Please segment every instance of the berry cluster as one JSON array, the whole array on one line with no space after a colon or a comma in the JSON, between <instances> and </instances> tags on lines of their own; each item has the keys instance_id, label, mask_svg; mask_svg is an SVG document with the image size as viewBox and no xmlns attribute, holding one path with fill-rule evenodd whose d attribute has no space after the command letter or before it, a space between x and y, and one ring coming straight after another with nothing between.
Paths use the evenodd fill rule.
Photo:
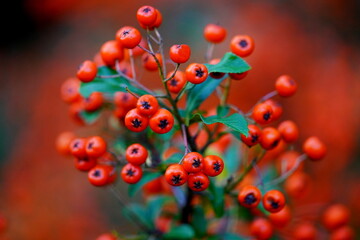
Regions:
<instances>
[{"instance_id":1,"label":"berry cluster","mask_svg":"<svg viewBox=\"0 0 360 240\"><path fill-rule=\"evenodd\" d=\"M213 177L217 176L223 171L224 167L224 162L220 157L213 155L206 156L205 159L199 152L190 152L185 155L182 160L181 164L173 164L169 166L166 170L165 175L166 180L170 185L175 186L180 186L187 182L190 189L194 191L202 191L208 188L210 182L208 176Z\"/></svg>"},{"instance_id":2,"label":"berry cluster","mask_svg":"<svg viewBox=\"0 0 360 240\"><path fill-rule=\"evenodd\" d=\"M115 38L104 43L93 60L83 61L76 74L77 78L66 79L61 88L61 95L64 101L70 105L70 117L80 124L103 123L107 141L100 137L76 138L73 133L67 132L60 135L57 142L59 152L73 155L76 159L76 167L82 171L88 171L88 179L95 186L109 185L118 194L114 185L117 169L121 168L120 175L129 188L128 194L131 198L137 191L142 190L147 204L158 204L149 215L156 216L150 219L135 211L127 215L149 239L223 239L226 235L230 239L237 239L246 232L257 239L268 239L291 234L291 239L318 239L314 221L302 220L294 222L292 216L297 213L297 200L305 197L312 179L305 171L304 160L317 161L323 159L327 152L326 145L316 136L309 137L302 144L303 154L294 150L300 134L299 126L292 120L279 121L284 110L276 97L285 99L294 95L298 87L297 83L290 75L282 75L276 79L273 90L264 96L248 111L244 111L228 101L231 84L246 77L252 67L243 59L254 53L255 43L253 37L243 34L234 35L229 42L229 51L220 58L213 58L214 47L226 40L228 30L217 24L209 24L204 27L203 36L208 43L205 59L205 63L191 62L191 46L186 44L174 44L168 50L168 59L165 54L163 40L158 29L163 21L161 11L151 6L143 6L138 9L136 17L140 27L124 26L115 33ZM323 224L333 239L353 239L352 229L348 226L349 216L348 210L342 205L335 205L325 210ZM145 86L136 75L138 66L149 71L158 71L163 89L155 91ZM201 105L213 94L218 98L215 107L209 110L203 109ZM119 239L123 234L102 234L98 239ZM227 224L238 224L240 218L239 229L231 231ZM174 201L170 204L164 200L165 196ZM197 220L204 225L199 228ZM238 216L234 216L233 212L239 212ZM224 226L219 229L213 225ZM249 226L244 232L243 226Z\"/></svg>"}]
</instances>

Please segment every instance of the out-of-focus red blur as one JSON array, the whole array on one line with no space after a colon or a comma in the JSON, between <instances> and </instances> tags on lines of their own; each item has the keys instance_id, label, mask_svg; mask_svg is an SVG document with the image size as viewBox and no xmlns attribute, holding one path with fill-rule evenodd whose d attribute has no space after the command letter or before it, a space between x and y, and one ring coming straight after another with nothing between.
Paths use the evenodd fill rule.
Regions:
<instances>
[{"instance_id":1,"label":"out-of-focus red blur","mask_svg":"<svg viewBox=\"0 0 360 240\"><path fill-rule=\"evenodd\" d=\"M114 229L121 231L129 228L129 223L123 221L120 215L120 207L105 190L96 189L88 184L86 175L74 170L73 160L59 156L54 149L55 138L61 131L72 130L80 134L87 132L69 120L67 106L61 101L59 93L60 85L66 78L74 76L78 64L87 59L92 59L104 41L114 39L116 30L125 25L138 26L135 15L137 8L145 4L153 5L163 13L163 24L160 29L164 36L166 48L179 42L192 46L192 61L203 61L206 43L202 36L203 27L208 23L219 23L227 28L228 36L225 42L216 47L214 57L221 57L221 53L228 51L231 37L237 34L248 34L254 38L256 46L254 53L246 59L253 68L244 80L234 82L229 100L246 111L263 95L273 90L275 79L282 74L289 74L298 82L299 88L295 96L288 99L277 99L284 105L284 120L290 119L296 122L300 129L300 144L306 137L315 135L324 140L328 147L328 154L322 162L305 164L313 180L310 196L302 204L304 209L339 201L349 206L353 216L351 225L359 227L360 204L357 198L360 194L360 166L357 162L360 156L360 104L360 72L359 68L360 18L360 5L355 0L345 1L336 0L326 1L240 1L178 0L174 1L58 0L26 0L10 6L11 19L1 21L6 31L1 40L0 57L1 74L0 115L1 130L0 214L7 219L5 232L0 232L0 239L93 239L99 234ZM140 71L141 80L148 86L158 86L153 80L155 75ZM20 20L20 24L11 25L15 18Z\"/></svg>"}]
</instances>

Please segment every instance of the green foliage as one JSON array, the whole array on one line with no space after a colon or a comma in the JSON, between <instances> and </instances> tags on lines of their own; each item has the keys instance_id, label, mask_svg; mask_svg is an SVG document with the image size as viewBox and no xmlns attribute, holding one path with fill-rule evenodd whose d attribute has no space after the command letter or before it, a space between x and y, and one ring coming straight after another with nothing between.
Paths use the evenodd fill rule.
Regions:
<instances>
[{"instance_id":1,"label":"green foliage","mask_svg":"<svg viewBox=\"0 0 360 240\"><path fill-rule=\"evenodd\" d=\"M195 235L195 233L193 229L190 225L186 224L182 224L182 225L172 227L169 232L163 235L163 239L168 240L182 240L193 239Z\"/></svg>"},{"instance_id":2,"label":"green foliage","mask_svg":"<svg viewBox=\"0 0 360 240\"><path fill-rule=\"evenodd\" d=\"M246 135L248 134L248 124L246 120L241 114L237 113L224 117L222 117L219 115L217 115L206 117L199 113L197 113L192 117L195 118L200 117L201 121L208 125L216 123L221 123L225 125L234 131Z\"/></svg>"},{"instance_id":3,"label":"green foliage","mask_svg":"<svg viewBox=\"0 0 360 240\"><path fill-rule=\"evenodd\" d=\"M251 69L250 65L240 57L230 52L227 52L223 57L218 64L213 65L209 64L205 64L208 69L209 73L213 72L230 73L242 73L247 71Z\"/></svg>"},{"instance_id":4,"label":"green foliage","mask_svg":"<svg viewBox=\"0 0 360 240\"><path fill-rule=\"evenodd\" d=\"M197 237L202 237L206 234L207 226L207 221L205 217L205 212L203 207L199 206L195 206L193 209L192 221L192 225L195 231Z\"/></svg>"},{"instance_id":5,"label":"green foliage","mask_svg":"<svg viewBox=\"0 0 360 240\"><path fill-rule=\"evenodd\" d=\"M93 81L86 83L82 83L80 88L80 92L83 97L87 97L93 92L101 92L112 97L114 93L120 91L125 93L127 87L133 92L140 95L146 94L146 92L131 85L127 79L123 77L106 78L102 78L97 77ZM113 69L103 66L98 68L98 75L105 76L110 76L115 75L118 73Z\"/></svg>"},{"instance_id":6,"label":"green foliage","mask_svg":"<svg viewBox=\"0 0 360 240\"><path fill-rule=\"evenodd\" d=\"M80 117L83 119L85 123L89 125L95 122L99 119L101 115L101 110L103 109L99 109L99 110L91 112L83 111L80 112Z\"/></svg>"},{"instance_id":7,"label":"green foliage","mask_svg":"<svg viewBox=\"0 0 360 240\"><path fill-rule=\"evenodd\" d=\"M122 209L122 212L125 217L130 221L134 222L134 224L140 224L145 226L150 229L151 229L154 227L153 222L152 222L148 212L145 207L139 204L134 203L132 204L127 205L127 207Z\"/></svg>"},{"instance_id":8,"label":"green foliage","mask_svg":"<svg viewBox=\"0 0 360 240\"><path fill-rule=\"evenodd\" d=\"M223 186L217 186L214 181L215 180L210 179L210 181L209 190L211 194L209 198L212 206L215 213L215 216L218 218L222 217L224 213L224 195L225 195Z\"/></svg>"}]
</instances>

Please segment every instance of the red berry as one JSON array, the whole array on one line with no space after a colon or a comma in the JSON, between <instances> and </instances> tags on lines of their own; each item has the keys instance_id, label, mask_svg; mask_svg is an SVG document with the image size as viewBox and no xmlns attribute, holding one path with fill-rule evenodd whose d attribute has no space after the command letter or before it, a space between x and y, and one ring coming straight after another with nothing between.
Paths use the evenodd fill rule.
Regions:
<instances>
[{"instance_id":1,"label":"red berry","mask_svg":"<svg viewBox=\"0 0 360 240\"><path fill-rule=\"evenodd\" d=\"M115 170L113 168L109 166L97 165L88 172L88 179L91 184L95 186L103 186L109 183L110 175L111 171Z\"/></svg>"},{"instance_id":2,"label":"red berry","mask_svg":"<svg viewBox=\"0 0 360 240\"><path fill-rule=\"evenodd\" d=\"M248 125L249 132L247 138L245 135L241 134L241 140L249 147L256 145L260 141L262 133L261 129L255 125Z\"/></svg>"},{"instance_id":3,"label":"red berry","mask_svg":"<svg viewBox=\"0 0 360 240\"><path fill-rule=\"evenodd\" d=\"M138 112L144 116L148 116L147 117L154 115L157 111L159 107L158 101L157 100L154 96L150 95L142 95L137 101L137 108Z\"/></svg>"},{"instance_id":4,"label":"red berry","mask_svg":"<svg viewBox=\"0 0 360 240\"><path fill-rule=\"evenodd\" d=\"M271 238L273 233L273 228L269 220L268 220L264 218L258 218L254 220L250 226L250 231L252 236L256 237L256 239L261 240L266 240Z\"/></svg>"},{"instance_id":5,"label":"red berry","mask_svg":"<svg viewBox=\"0 0 360 240\"><path fill-rule=\"evenodd\" d=\"M293 143L294 142L298 139L299 135L299 131L297 125L292 121L288 120L283 122L278 126L278 129L281 135L285 142L289 143Z\"/></svg>"},{"instance_id":6,"label":"red berry","mask_svg":"<svg viewBox=\"0 0 360 240\"><path fill-rule=\"evenodd\" d=\"M104 63L109 66L114 66L116 61L120 62L124 57L124 51L119 42L115 41L116 40L112 40L104 43L101 48L100 51L101 56Z\"/></svg>"},{"instance_id":7,"label":"red berry","mask_svg":"<svg viewBox=\"0 0 360 240\"><path fill-rule=\"evenodd\" d=\"M87 156L94 158L96 158L100 157L105 154L107 147L106 141L101 137L97 136L95 136L90 138L89 138L86 143L86 152Z\"/></svg>"},{"instance_id":8,"label":"red berry","mask_svg":"<svg viewBox=\"0 0 360 240\"><path fill-rule=\"evenodd\" d=\"M169 53L170 59L174 62L179 64L187 62L189 59L191 54L191 50L189 46L185 44L179 44L177 45L173 45L170 49Z\"/></svg>"},{"instance_id":9,"label":"red berry","mask_svg":"<svg viewBox=\"0 0 360 240\"><path fill-rule=\"evenodd\" d=\"M268 211L272 213L278 212L284 208L285 204L285 198L282 192L281 192L277 190L269 190L269 191L265 193L262 200L264 208Z\"/></svg>"},{"instance_id":10,"label":"red berry","mask_svg":"<svg viewBox=\"0 0 360 240\"><path fill-rule=\"evenodd\" d=\"M56 148L59 153L63 155L69 155L71 154L70 150L70 146L71 142L75 139L75 136L73 132L63 132L57 137L56 142Z\"/></svg>"},{"instance_id":11,"label":"red berry","mask_svg":"<svg viewBox=\"0 0 360 240\"><path fill-rule=\"evenodd\" d=\"M117 237L110 233L105 233L103 234L102 234L95 239L97 240L117 240Z\"/></svg>"},{"instance_id":12,"label":"red berry","mask_svg":"<svg viewBox=\"0 0 360 240\"><path fill-rule=\"evenodd\" d=\"M255 47L253 38L247 35L236 35L236 36L232 38L230 46L232 52L237 55L241 57L246 57L250 55L253 52L254 48Z\"/></svg>"},{"instance_id":13,"label":"red berry","mask_svg":"<svg viewBox=\"0 0 360 240\"><path fill-rule=\"evenodd\" d=\"M90 112L98 110L103 104L104 102L104 98L102 93L100 92L92 92L89 97L85 98L84 99L84 103L83 105L85 110Z\"/></svg>"},{"instance_id":14,"label":"red berry","mask_svg":"<svg viewBox=\"0 0 360 240\"><path fill-rule=\"evenodd\" d=\"M202 155L196 152L191 152L187 154L183 157L182 164L186 172L191 173L193 173L201 171L203 168L203 163L204 159Z\"/></svg>"},{"instance_id":15,"label":"red berry","mask_svg":"<svg viewBox=\"0 0 360 240\"><path fill-rule=\"evenodd\" d=\"M316 234L316 229L313 224L306 222L304 223L299 224L295 227L292 238L293 237L296 240L313 240L317 239Z\"/></svg>"},{"instance_id":16,"label":"red berry","mask_svg":"<svg viewBox=\"0 0 360 240\"><path fill-rule=\"evenodd\" d=\"M182 185L186 182L188 178L188 174L185 170L182 165L178 164L171 164L166 170L165 174L165 178L168 183L173 186L178 186Z\"/></svg>"},{"instance_id":17,"label":"red berry","mask_svg":"<svg viewBox=\"0 0 360 240\"><path fill-rule=\"evenodd\" d=\"M128 163L123 167L121 172L121 176L124 181L125 182L129 184L134 184L138 182L141 179L142 175L142 171L141 167Z\"/></svg>"},{"instance_id":18,"label":"red berry","mask_svg":"<svg viewBox=\"0 0 360 240\"><path fill-rule=\"evenodd\" d=\"M194 84L199 84L205 81L208 76L208 71L205 65L197 63L192 63L187 67L185 72L187 81L188 81Z\"/></svg>"},{"instance_id":19,"label":"red berry","mask_svg":"<svg viewBox=\"0 0 360 240\"><path fill-rule=\"evenodd\" d=\"M67 103L72 103L76 102L81 99L81 96L79 92L80 85L80 81L78 79L74 78L68 78L61 86L61 96L64 102L65 101Z\"/></svg>"},{"instance_id":20,"label":"red berry","mask_svg":"<svg viewBox=\"0 0 360 240\"><path fill-rule=\"evenodd\" d=\"M262 133L260 141L260 145L266 150L270 150L276 147L279 143L281 139L281 136L278 130L272 127L267 127L262 130Z\"/></svg>"},{"instance_id":21,"label":"red berry","mask_svg":"<svg viewBox=\"0 0 360 240\"><path fill-rule=\"evenodd\" d=\"M256 186L248 185L241 189L238 195L238 202L243 206L247 208L253 208L257 206L260 203L261 199L261 193L259 189Z\"/></svg>"},{"instance_id":22,"label":"red berry","mask_svg":"<svg viewBox=\"0 0 360 240\"><path fill-rule=\"evenodd\" d=\"M219 157L215 155L209 155L205 157L204 160L203 172L207 175L211 177L213 177L218 175L222 172L224 168L224 164L223 160Z\"/></svg>"},{"instance_id":23,"label":"red berry","mask_svg":"<svg viewBox=\"0 0 360 240\"><path fill-rule=\"evenodd\" d=\"M142 57L142 63L145 69L149 71L154 71L158 70L158 65L154 57L150 53L146 52L145 52ZM156 53L155 56L158 60L161 67L162 65L162 58L160 54L158 53Z\"/></svg>"},{"instance_id":24,"label":"red berry","mask_svg":"<svg viewBox=\"0 0 360 240\"><path fill-rule=\"evenodd\" d=\"M276 81L275 86L276 90L280 96L285 97L289 97L295 94L295 93L297 89L297 84L290 76L286 75L281 75Z\"/></svg>"},{"instance_id":25,"label":"red berry","mask_svg":"<svg viewBox=\"0 0 360 240\"><path fill-rule=\"evenodd\" d=\"M283 110L281 104L274 100L270 99L269 99L264 102L264 104L265 104L269 105L272 109L272 121L276 121L277 120L281 117Z\"/></svg>"},{"instance_id":26,"label":"red berry","mask_svg":"<svg viewBox=\"0 0 360 240\"><path fill-rule=\"evenodd\" d=\"M132 95L132 94L125 92L116 92L114 96L114 102L118 107L123 108L128 110L136 107L137 102L137 98Z\"/></svg>"},{"instance_id":27,"label":"red berry","mask_svg":"<svg viewBox=\"0 0 360 240\"><path fill-rule=\"evenodd\" d=\"M325 210L325 211L322 218L323 220L324 226L329 230L334 230L342 226L346 225L349 221L350 216L350 212L348 208L345 206L341 204L333 204Z\"/></svg>"},{"instance_id":28,"label":"red berry","mask_svg":"<svg viewBox=\"0 0 360 240\"><path fill-rule=\"evenodd\" d=\"M188 178L188 185L190 189L197 192L202 191L203 191L208 188L208 187L210 183L208 176L201 172L196 172L198 173L191 173Z\"/></svg>"},{"instance_id":29,"label":"red berry","mask_svg":"<svg viewBox=\"0 0 360 240\"><path fill-rule=\"evenodd\" d=\"M157 133L162 134L169 132L173 127L174 123L174 117L168 110L161 108L150 118L149 123L149 125L152 130Z\"/></svg>"},{"instance_id":30,"label":"red berry","mask_svg":"<svg viewBox=\"0 0 360 240\"><path fill-rule=\"evenodd\" d=\"M218 43L222 42L225 38L227 33L225 28L215 24L209 24L205 26L204 31L204 38L209 42L214 43Z\"/></svg>"},{"instance_id":31,"label":"red berry","mask_svg":"<svg viewBox=\"0 0 360 240\"><path fill-rule=\"evenodd\" d=\"M146 129L149 123L149 122L148 118L140 114L137 108L131 110L126 114L125 119L125 126L130 130L134 132L140 132Z\"/></svg>"},{"instance_id":32,"label":"red berry","mask_svg":"<svg viewBox=\"0 0 360 240\"><path fill-rule=\"evenodd\" d=\"M269 219L274 226L281 228L285 227L289 222L290 222L291 218L290 208L287 206L286 205L283 209L278 212L274 213L270 213L269 215Z\"/></svg>"},{"instance_id":33,"label":"red berry","mask_svg":"<svg viewBox=\"0 0 360 240\"><path fill-rule=\"evenodd\" d=\"M247 72L237 73L229 73L229 77L234 80L241 80L247 76L249 71L245 71Z\"/></svg>"},{"instance_id":34,"label":"red berry","mask_svg":"<svg viewBox=\"0 0 360 240\"><path fill-rule=\"evenodd\" d=\"M126 160L130 163L134 165L139 165L144 164L148 156L148 152L146 148L141 145L141 144L136 143L131 145L126 149Z\"/></svg>"},{"instance_id":35,"label":"red berry","mask_svg":"<svg viewBox=\"0 0 360 240\"><path fill-rule=\"evenodd\" d=\"M85 157L81 158L75 158L75 166L78 170L83 171L88 171L94 167L97 163L96 159L94 158Z\"/></svg>"},{"instance_id":36,"label":"red berry","mask_svg":"<svg viewBox=\"0 0 360 240\"><path fill-rule=\"evenodd\" d=\"M265 103L260 103L255 106L252 113L252 117L256 123L257 122L259 124L266 124L270 123L273 119L273 110L271 106Z\"/></svg>"},{"instance_id":37,"label":"red berry","mask_svg":"<svg viewBox=\"0 0 360 240\"><path fill-rule=\"evenodd\" d=\"M81 81L87 83L85 82L90 82L94 80L97 74L97 67L95 63L89 60L85 60L80 66L77 72L77 78Z\"/></svg>"},{"instance_id":38,"label":"red berry","mask_svg":"<svg viewBox=\"0 0 360 240\"><path fill-rule=\"evenodd\" d=\"M175 76L171 79L166 82L168 88L171 93L175 93L176 94L180 92L181 90L185 85L187 81L186 81L184 73L178 70L175 74ZM168 73L167 78L171 77L173 73L173 71Z\"/></svg>"},{"instance_id":39,"label":"red berry","mask_svg":"<svg viewBox=\"0 0 360 240\"><path fill-rule=\"evenodd\" d=\"M75 138L70 144L70 151L73 156L79 158L83 158L87 156L86 153L86 139L84 138Z\"/></svg>"},{"instance_id":40,"label":"red berry","mask_svg":"<svg viewBox=\"0 0 360 240\"><path fill-rule=\"evenodd\" d=\"M125 48L132 49L136 47L140 42L142 37L140 33L136 28L129 26L125 26L118 30L116 34L116 38L117 40L120 44L122 46Z\"/></svg>"},{"instance_id":41,"label":"red berry","mask_svg":"<svg viewBox=\"0 0 360 240\"><path fill-rule=\"evenodd\" d=\"M136 16L139 23L140 24L146 26L150 26L155 23L155 22L157 18L157 12L155 8L150 6L143 6L138 9Z\"/></svg>"},{"instance_id":42,"label":"red berry","mask_svg":"<svg viewBox=\"0 0 360 240\"><path fill-rule=\"evenodd\" d=\"M325 157L327 150L326 146L319 138L312 136L314 137L310 137L307 139L306 140L303 145L303 150L311 160L317 161L315 160L320 160Z\"/></svg>"}]
</instances>

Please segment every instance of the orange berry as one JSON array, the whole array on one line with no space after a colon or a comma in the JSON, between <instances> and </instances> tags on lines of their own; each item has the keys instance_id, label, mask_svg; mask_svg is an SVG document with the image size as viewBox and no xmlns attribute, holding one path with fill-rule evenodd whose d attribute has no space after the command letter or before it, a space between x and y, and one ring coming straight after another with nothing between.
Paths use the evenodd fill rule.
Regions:
<instances>
[{"instance_id":1,"label":"orange berry","mask_svg":"<svg viewBox=\"0 0 360 240\"><path fill-rule=\"evenodd\" d=\"M297 84L290 76L286 75L281 75L276 81L275 86L276 90L280 96L285 97L289 97L295 94L295 93L297 89Z\"/></svg>"},{"instance_id":2,"label":"orange berry","mask_svg":"<svg viewBox=\"0 0 360 240\"><path fill-rule=\"evenodd\" d=\"M327 150L326 146L319 138L312 136L314 137L310 137L307 139L306 140L303 145L303 150L311 160L317 161L315 160L320 160L325 157Z\"/></svg>"},{"instance_id":3,"label":"orange berry","mask_svg":"<svg viewBox=\"0 0 360 240\"><path fill-rule=\"evenodd\" d=\"M254 48L255 47L253 38L247 35L236 35L236 36L232 38L230 46L232 52L237 55L241 57L246 57L250 55L253 52Z\"/></svg>"},{"instance_id":4,"label":"orange berry","mask_svg":"<svg viewBox=\"0 0 360 240\"><path fill-rule=\"evenodd\" d=\"M226 33L226 29L218 25L214 24L209 24L205 26L203 36L204 34L204 38L209 42L214 43L219 43L223 41L226 37L227 31Z\"/></svg>"},{"instance_id":5,"label":"orange berry","mask_svg":"<svg viewBox=\"0 0 360 240\"><path fill-rule=\"evenodd\" d=\"M288 143L292 143L294 142L298 139L299 135L299 131L297 126L293 121L287 120L288 121L283 121L283 122L279 124L278 129L284 141Z\"/></svg>"}]
</instances>

